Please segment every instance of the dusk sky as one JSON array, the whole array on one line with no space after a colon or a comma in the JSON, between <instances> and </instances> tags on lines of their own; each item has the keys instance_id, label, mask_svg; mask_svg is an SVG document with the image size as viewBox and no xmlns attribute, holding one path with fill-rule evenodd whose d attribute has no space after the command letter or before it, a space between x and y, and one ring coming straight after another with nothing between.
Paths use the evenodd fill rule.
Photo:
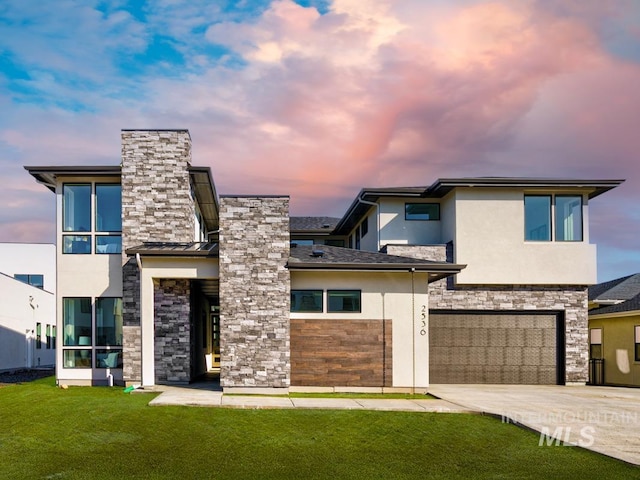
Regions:
<instances>
[{"instance_id":1,"label":"dusk sky","mask_svg":"<svg viewBox=\"0 0 640 480\"><path fill-rule=\"evenodd\" d=\"M437 177L514 176L627 179L623 185L590 203L591 241L598 244L599 282L640 270L640 0L334 0L218 1L208 0L102 1L80 0L3 0L0 4L0 167L4 186L0 191L0 241L55 242L54 196L25 172L23 165L118 165L121 128L189 128L193 143L193 164L210 166L219 193L290 194L292 215L342 215L361 187L430 185Z\"/></svg>"}]
</instances>

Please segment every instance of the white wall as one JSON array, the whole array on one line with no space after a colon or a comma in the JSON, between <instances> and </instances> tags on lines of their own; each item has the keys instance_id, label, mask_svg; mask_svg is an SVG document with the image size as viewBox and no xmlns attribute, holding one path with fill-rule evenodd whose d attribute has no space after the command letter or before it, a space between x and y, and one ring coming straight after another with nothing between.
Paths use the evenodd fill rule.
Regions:
<instances>
[{"instance_id":1,"label":"white wall","mask_svg":"<svg viewBox=\"0 0 640 480\"><path fill-rule=\"evenodd\" d=\"M380 205L380 222L381 226L380 235L380 239L381 247L387 244L425 245L442 243L442 226L441 221L405 220L405 203L439 203L437 199L406 199L402 198L398 199L384 197L379 199Z\"/></svg>"},{"instance_id":2,"label":"white wall","mask_svg":"<svg viewBox=\"0 0 640 480\"><path fill-rule=\"evenodd\" d=\"M422 388L428 386L428 310L427 275L423 273L416 273L412 276L410 272L393 273L377 272L311 272L291 271L291 289L323 289L326 302L326 289L352 289L361 290L361 313L290 313L291 319L335 319L339 320L352 319L391 319L392 325L393 387L415 387ZM424 325L421 316L423 309L425 314Z\"/></svg>"},{"instance_id":3,"label":"white wall","mask_svg":"<svg viewBox=\"0 0 640 480\"><path fill-rule=\"evenodd\" d=\"M524 240L524 191L480 188L458 188L455 194L455 218L454 261L468 266L456 278L457 284L523 284L527 285L544 284L572 284L583 285L596 283L596 246L589 244L587 205L583 208L584 242L533 242Z\"/></svg>"},{"instance_id":4,"label":"white wall","mask_svg":"<svg viewBox=\"0 0 640 480\"><path fill-rule=\"evenodd\" d=\"M42 274L44 277L44 289L55 294L56 288L56 256L54 244L25 243L0 243L0 272L10 276L17 274Z\"/></svg>"},{"instance_id":5,"label":"white wall","mask_svg":"<svg viewBox=\"0 0 640 480\"><path fill-rule=\"evenodd\" d=\"M117 183L121 180L117 177L71 178L61 177L58 182L56 194L57 228L57 246L56 251L58 271L56 312L58 321L58 343L56 365L57 363L56 375L60 383L77 384L90 384L94 381L106 383L108 374L112 374L117 381L122 380L122 369L96 369L93 361L94 368L64 368L63 361L63 297L91 297L93 306L97 297L122 297L122 274L123 256L119 254L96 254L92 244L92 254L62 254L62 183L88 183L93 182L106 183L110 181ZM96 201L92 194L92 202ZM95 317L95 307L93 309Z\"/></svg>"},{"instance_id":6,"label":"white wall","mask_svg":"<svg viewBox=\"0 0 640 480\"><path fill-rule=\"evenodd\" d=\"M55 348L47 349L46 340L46 326L55 326L55 296L51 293L16 280L9 276L0 273L0 340L0 371L41 366L52 366L55 361ZM42 344L40 349L36 349L36 326L37 322L41 323Z\"/></svg>"}]
</instances>

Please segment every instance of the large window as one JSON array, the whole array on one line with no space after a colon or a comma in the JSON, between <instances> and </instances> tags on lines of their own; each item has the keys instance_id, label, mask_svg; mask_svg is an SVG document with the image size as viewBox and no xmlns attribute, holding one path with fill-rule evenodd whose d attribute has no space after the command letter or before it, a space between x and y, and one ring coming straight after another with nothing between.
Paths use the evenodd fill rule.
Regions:
<instances>
[{"instance_id":1,"label":"large window","mask_svg":"<svg viewBox=\"0 0 640 480\"><path fill-rule=\"evenodd\" d=\"M33 286L42 290L44 286L44 278L42 274L15 274L14 277L15 279Z\"/></svg>"},{"instance_id":2,"label":"large window","mask_svg":"<svg viewBox=\"0 0 640 480\"><path fill-rule=\"evenodd\" d=\"M525 211L525 240L532 241L551 241L551 196L545 195L525 195L524 199Z\"/></svg>"},{"instance_id":3,"label":"large window","mask_svg":"<svg viewBox=\"0 0 640 480\"><path fill-rule=\"evenodd\" d=\"M291 290L291 312L323 312L323 290Z\"/></svg>"},{"instance_id":4,"label":"large window","mask_svg":"<svg viewBox=\"0 0 640 480\"><path fill-rule=\"evenodd\" d=\"M84 297L80 298L63 298L63 316L64 346L90 346L92 343L92 321L91 298Z\"/></svg>"},{"instance_id":5,"label":"large window","mask_svg":"<svg viewBox=\"0 0 640 480\"><path fill-rule=\"evenodd\" d=\"M550 195L525 195L524 199L525 211L525 241L549 241L554 240L559 242L574 241L583 241L582 196L576 195L558 195L554 197ZM552 217L556 228L552 228Z\"/></svg>"},{"instance_id":6,"label":"large window","mask_svg":"<svg viewBox=\"0 0 640 480\"><path fill-rule=\"evenodd\" d=\"M436 203L405 203L405 220L440 220L440 205Z\"/></svg>"},{"instance_id":7,"label":"large window","mask_svg":"<svg viewBox=\"0 0 640 480\"><path fill-rule=\"evenodd\" d=\"M556 241L582 241L583 224L582 219L582 196L555 196L555 214L556 236Z\"/></svg>"},{"instance_id":8,"label":"large window","mask_svg":"<svg viewBox=\"0 0 640 480\"><path fill-rule=\"evenodd\" d=\"M121 254L121 184L95 184L95 207L92 215L92 184L63 184L63 231L70 233L63 235L62 250L64 254L92 254L92 246L95 238L95 254Z\"/></svg>"},{"instance_id":9,"label":"large window","mask_svg":"<svg viewBox=\"0 0 640 480\"><path fill-rule=\"evenodd\" d=\"M327 290L327 312L361 312L361 290Z\"/></svg>"},{"instance_id":10,"label":"large window","mask_svg":"<svg viewBox=\"0 0 640 480\"><path fill-rule=\"evenodd\" d=\"M122 312L122 299L118 298L96 298L96 345L103 346L122 346L123 331Z\"/></svg>"}]
</instances>

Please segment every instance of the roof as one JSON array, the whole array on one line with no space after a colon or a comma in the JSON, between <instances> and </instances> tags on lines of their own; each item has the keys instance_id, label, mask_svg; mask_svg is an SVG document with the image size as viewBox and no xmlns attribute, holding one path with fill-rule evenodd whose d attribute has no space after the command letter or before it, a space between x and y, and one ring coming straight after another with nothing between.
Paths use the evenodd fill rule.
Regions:
<instances>
[{"instance_id":1,"label":"roof","mask_svg":"<svg viewBox=\"0 0 640 480\"><path fill-rule=\"evenodd\" d=\"M590 316L595 315L627 312L640 310L640 273L605 282L589 287L589 301L603 305L588 312Z\"/></svg>"},{"instance_id":2,"label":"roof","mask_svg":"<svg viewBox=\"0 0 640 480\"><path fill-rule=\"evenodd\" d=\"M43 184L52 191L55 192L57 176L121 176L121 167L118 165L112 165L106 166L26 166L24 167L38 182Z\"/></svg>"},{"instance_id":3,"label":"roof","mask_svg":"<svg viewBox=\"0 0 640 480\"><path fill-rule=\"evenodd\" d=\"M316 245L312 246L292 246L290 250L290 256L287 266L290 270L343 270L366 271L418 271L431 273L429 281L434 281L460 272L467 265L461 265L444 262L436 262L407 257L351 249L324 245Z\"/></svg>"},{"instance_id":4,"label":"roof","mask_svg":"<svg viewBox=\"0 0 640 480\"><path fill-rule=\"evenodd\" d=\"M210 168L198 166L189 166L188 170L198 204L208 229L218 229L218 214L218 197ZM121 166L117 165L109 166L25 166L24 168L38 181L55 193L57 176L76 176L80 177L97 176L121 176Z\"/></svg>"},{"instance_id":5,"label":"roof","mask_svg":"<svg viewBox=\"0 0 640 480\"><path fill-rule=\"evenodd\" d=\"M442 178L435 181L431 186L397 187L388 187L384 188L374 187L362 189L336 227L334 234L348 234L372 206L365 202L376 202L381 197L385 196L405 198L427 199L431 198L436 199L443 197L456 188L465 187L490 188L521 188L529 190L557 190L586 192L590 199L616 187L622 183L623 179L605 180L536 178L510 177L471 177L467 178Z\"/></svg>"},{"instance_id":6,"label":"roof","mask_svg":"<svg viewBox=\"0 0 640 480\"><path fill-rule=\"evenodd\" d=\"M208 242L190 242L186 243L180 242L144 242L144 243L127 249L125 253L128 255L134 255L138 254L146 256L176 256L199 257L218 257L219 253L218 243Z\"/></svg>"},{"instance_id":7,"label":"roof","mask_svg":"<svg viewBox=\"0 0 640 480\"><path fill-rule=\"evenodd\" d=\"M309 216L305 217L290 217L290 233L318 233L331 234L341 218L331 217L314 217Z\"/></svg>"}]
</instances>

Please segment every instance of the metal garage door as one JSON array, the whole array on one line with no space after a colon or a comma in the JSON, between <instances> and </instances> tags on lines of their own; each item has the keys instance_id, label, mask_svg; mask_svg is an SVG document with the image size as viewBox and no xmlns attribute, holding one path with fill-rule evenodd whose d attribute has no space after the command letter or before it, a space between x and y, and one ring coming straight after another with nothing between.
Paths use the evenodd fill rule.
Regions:
<instances>
[{"instance_id":1,"label":"metal garage door","mask_svg":"<svg viewBox=\"0 0 640 480\"><path fill-rule=\"evenodd\" d=\"M557 384L561 373L558 360L565 352L560 352L558 332L562 332L559 315L554 314L458 313L431 313L429 317L430 352L430 383L491 384Z\"/></svg>"}]
</instances>

